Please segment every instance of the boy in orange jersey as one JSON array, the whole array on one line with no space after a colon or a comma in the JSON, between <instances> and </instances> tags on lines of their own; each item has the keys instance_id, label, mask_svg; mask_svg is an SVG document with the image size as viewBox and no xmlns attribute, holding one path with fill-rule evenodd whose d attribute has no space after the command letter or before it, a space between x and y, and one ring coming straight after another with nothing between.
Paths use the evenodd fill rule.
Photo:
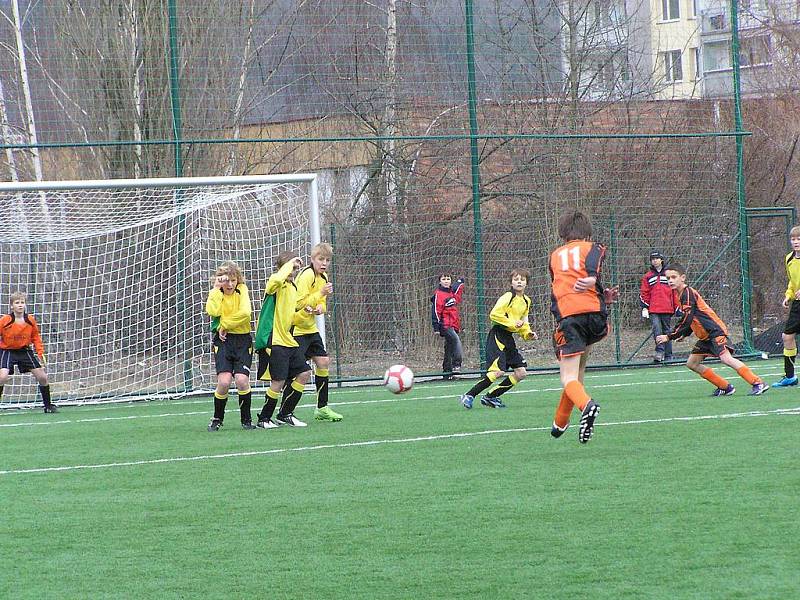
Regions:
<instances>
[{"instance_id":1,"label":"boy in orange jersey","mask_svg":"<svg viewBox=\"0 0 800 600\"><path fill-rule=\"evenodd\" d=\"M529 314L531 299L524 292L531 276L526 269L513 269L510 275L511 290L500 296L490 313L492 327L488 334L486 347L487 363L487 374L459 399L465 409L471 409L476 396L491 386L507 370L513 370L512 374L507 376L493 389L481 399L481 404L490 408L504 408L507 406L498 398L525 378L527 364L517 349L513 334L517 334L524 340L538 339L529 324Z\"/></svg>"},{"instance_id":2,"label":"boy in orange jersey","mask_svg":"<svg viewBox=\"0 0 800 600\"><path fill-rule=\"evenodd\" d=\"M39 390L43 401L45 413L55 413L59 411L51 400L48 378L44 366L44 347L35 318L26 312L26 295L22 292L13 292L10 297L11 313L0 317L0 397L2 397L3 387L16 366L20 373L26 373L30 372L39 384ZM32 343L35 353L30 347Z\"/></svg>"},{"instance_id":3,"label":"boy in orange jersey","mask_svg":"<svg viewBox=\"0 0 800 600\"><path fill-rule=\"evenodd\" d=\"M589 219L581 211L570 210L559 218L558 235L566 243L553 251L550 257L549 268L552 284L552 301L551 310L557 322L553 338L563 389L551 431L553 437L558 438L567 430L571 413L574 407L581 411L578 437L579 443L586 443L592 438L594 423L600 407L587 393L583 384L587 361L592 345L603 339L608 333L607 316L607 305L618 298L618 288L604 289L599 281L606 247L591 241L592 229Z\"/></svg>"},{"instance_id":4,"label":"boy in orange jersey","mask_svg":"<svg viewBox=\"0 0 800 600\"><path fill-rule=\"evenodd\" d=\"M732 368L753 387L748 395L760 395L770 388L744 364L733 356L728 341L728 333L726 325L716 314L697 291L686 284L686 271L680 264L672 263L665 271L670 286L676 295L683 318L671 333L658 336L655 342L660 343L670 340L680 340L694 333L698 339L688 358L687 367L717 387L711 396L721 396L734 394L735 387L710 368L701 364L706 356L717 356L722 363Z\"/></svg>"}]
</instances>

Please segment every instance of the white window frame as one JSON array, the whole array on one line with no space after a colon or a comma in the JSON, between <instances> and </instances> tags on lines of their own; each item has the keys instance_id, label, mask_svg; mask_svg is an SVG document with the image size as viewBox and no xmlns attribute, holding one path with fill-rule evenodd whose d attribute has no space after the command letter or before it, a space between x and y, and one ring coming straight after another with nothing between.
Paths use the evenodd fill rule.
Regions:
<instances>
[{"instance_id":1,"label":"white window frame","mask_svg":"<svg viewBox=\"0 0 800 600\"><path fill-rule=\"evenodd\" d=\"M670 22L680 20L681 17L680 12L681 12L680 8L681 0L661 0L661 22ZM672 14L671 9L674 8L677 14Z\"/></svg>"},{"instance_id":2,"label":"white window frame","mask_svg":"<svg viewBox=\"0 0 800 600\"><path fill-rule=\"evenodd\" d=\"M679 83L684 80L682 58L682 50L671 50L669 51L662 52L662 58L664 65L665 81L672 83ZM676 75L676 65L678 69L677 78Z\"/></svg>"}]
</instances>

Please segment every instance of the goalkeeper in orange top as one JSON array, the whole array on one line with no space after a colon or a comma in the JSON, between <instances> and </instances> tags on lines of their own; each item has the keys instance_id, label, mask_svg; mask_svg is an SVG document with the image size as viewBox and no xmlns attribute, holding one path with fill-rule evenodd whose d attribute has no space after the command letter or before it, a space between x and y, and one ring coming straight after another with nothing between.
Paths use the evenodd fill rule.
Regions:
<instances>
[{"instance_id":1,"label":"goalkeeper in orange top","mask_svg":"<svg viewBox=\"0 0 800 600\"><path fill-rule=\"evenodd\" d=\"M11 312L0 317L0 397L2 397L3 387L16 366L20 373L26 373L30 372L39 384L39 390L43 401L45 413L58 413L57 407L51 401L50 390L48 379L44 366L44 347L35 318L27 312L26 301L26 294L18 291L11 294L10 299Z\"/></svg>"}]
</instances>

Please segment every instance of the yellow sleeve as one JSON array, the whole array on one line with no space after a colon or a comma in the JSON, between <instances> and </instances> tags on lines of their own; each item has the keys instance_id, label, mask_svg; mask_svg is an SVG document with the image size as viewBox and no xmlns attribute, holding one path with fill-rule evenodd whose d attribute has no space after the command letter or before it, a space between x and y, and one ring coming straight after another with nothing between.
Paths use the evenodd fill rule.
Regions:
<instances>
[{"instance_id":1,"label":"yellow sleeve","mask_svg":"<svg viewBox=\"0 0 800 600\"><path fill-rule=\"evenodd\" d=\"M249 290L245 284L240 284L237 288L239 295L239 303L238 307L234 312L222 316L220 320L220 327L228 331L232 331L239 329L249 328L252 314L251 302L249 296Z\"/></svg>"},{"instance_id":2,"label":"yellow sleeve","mask_svg":"<svg viewBox=\"0 0 800 600\"><path fill-rule=\"evenodd\" d=\"M225 294L218 288L214 288L209 293L205 308L207 314L213 317L220 317L222 313L222 302Z\"/></svg>"},{"instance_id":3,"label":"yellow sleeve","mask_svg":"<svg viewBox=\"0 0 800 600\"><path fill-rule=\"evenodd\" d=\"M789 266L791 262L788 257L792 254L790 253L785 260L785 265L787 277L788 284L787 285L787 289L784 297L788 300L793 300L797 291L793 286L792 275L790 271Z\"/></svg>"},{"instance_id":4,"label":"yellow sleeve","mask_svg":"<svg viewBox=\"0 0 800 600\"><path fill-rule=\"evenodd\" d=\"M514 330L516 329L515 320L507 315L509 303L512 299L508 297L514 292L507 292L500 297L497 301L490 313L490 320L495 323L504 327Z\"/></svg>"},{"instance_id":5,"label":"yellow sleeve","mask_svg":"<svg viewBox=\"0 0 800 600\"><path fill-rule=\"evenodd\" d=\"M294 270L294 261L291 260L285 264L276 272L269 277L266 288L265 295L274 294L280 289Z\"/></svg>"},{"instance_id":6,"label":"yellow sleeve","mask_svg":"<svg viewBox=\"0 0 800 600\"><path fill-rule=\"evenodd\" d=\"M317 279L312 267L303 271L295 281L298 292L298 298L296 306L297 310L301 310L307 306L314 308L321 304L325 307L326 303L326 297L319 291L312 291L314 281Z\"/></svg>"}]
</instances>

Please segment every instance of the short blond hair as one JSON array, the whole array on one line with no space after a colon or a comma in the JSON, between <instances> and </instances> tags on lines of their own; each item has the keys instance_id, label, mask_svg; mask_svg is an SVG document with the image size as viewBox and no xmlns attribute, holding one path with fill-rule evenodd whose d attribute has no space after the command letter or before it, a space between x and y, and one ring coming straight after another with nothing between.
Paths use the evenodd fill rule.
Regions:
<instances>
[{"instance_id":1,"label":"short blond hair","mask_svg":"<svg viewBox=\"0 0 800 600\"><path fill-rule=\"evenodd\" d=\"M10 304L12 307L15 301L21 300L26 303L27 297L26 293L20 291L16 291L10 294Z\"/></svg>"},{"instance_id":2,"label":"short blond hair","mask_svg":"<svg viewBox=\"0 0 800 600\"><path fill-rule=\"evenodd\" d=\"M245 278L238 264L232 261L225 261L218 266L211 280L212 286L215 282L217 277L226 275L230 278L235 278L238 284L245 283Z\"/></svg>"},{"instance_id":3,"label":"short blond hair","mask_svg":"<svg viewBox=\"0 0 800 600\"><path fill-rule=\"evenodd\" d=\"M800 225L795 225L797 226L792 227L789 233L789 238L796 237L800 237Z\"/></svg>"},{"instance_id":4,"label":"short blond hair","mask_svg":"<svg viewBox=\"0 0 800 600\"><path fill-rule=\"evenodd\" d=\"M333 250L332 245L326 242L322 242L315 245L312 249L311 253L311 257L316 258L326 258L331 259L333 254Z\"/></svg>"}]
</instances>

